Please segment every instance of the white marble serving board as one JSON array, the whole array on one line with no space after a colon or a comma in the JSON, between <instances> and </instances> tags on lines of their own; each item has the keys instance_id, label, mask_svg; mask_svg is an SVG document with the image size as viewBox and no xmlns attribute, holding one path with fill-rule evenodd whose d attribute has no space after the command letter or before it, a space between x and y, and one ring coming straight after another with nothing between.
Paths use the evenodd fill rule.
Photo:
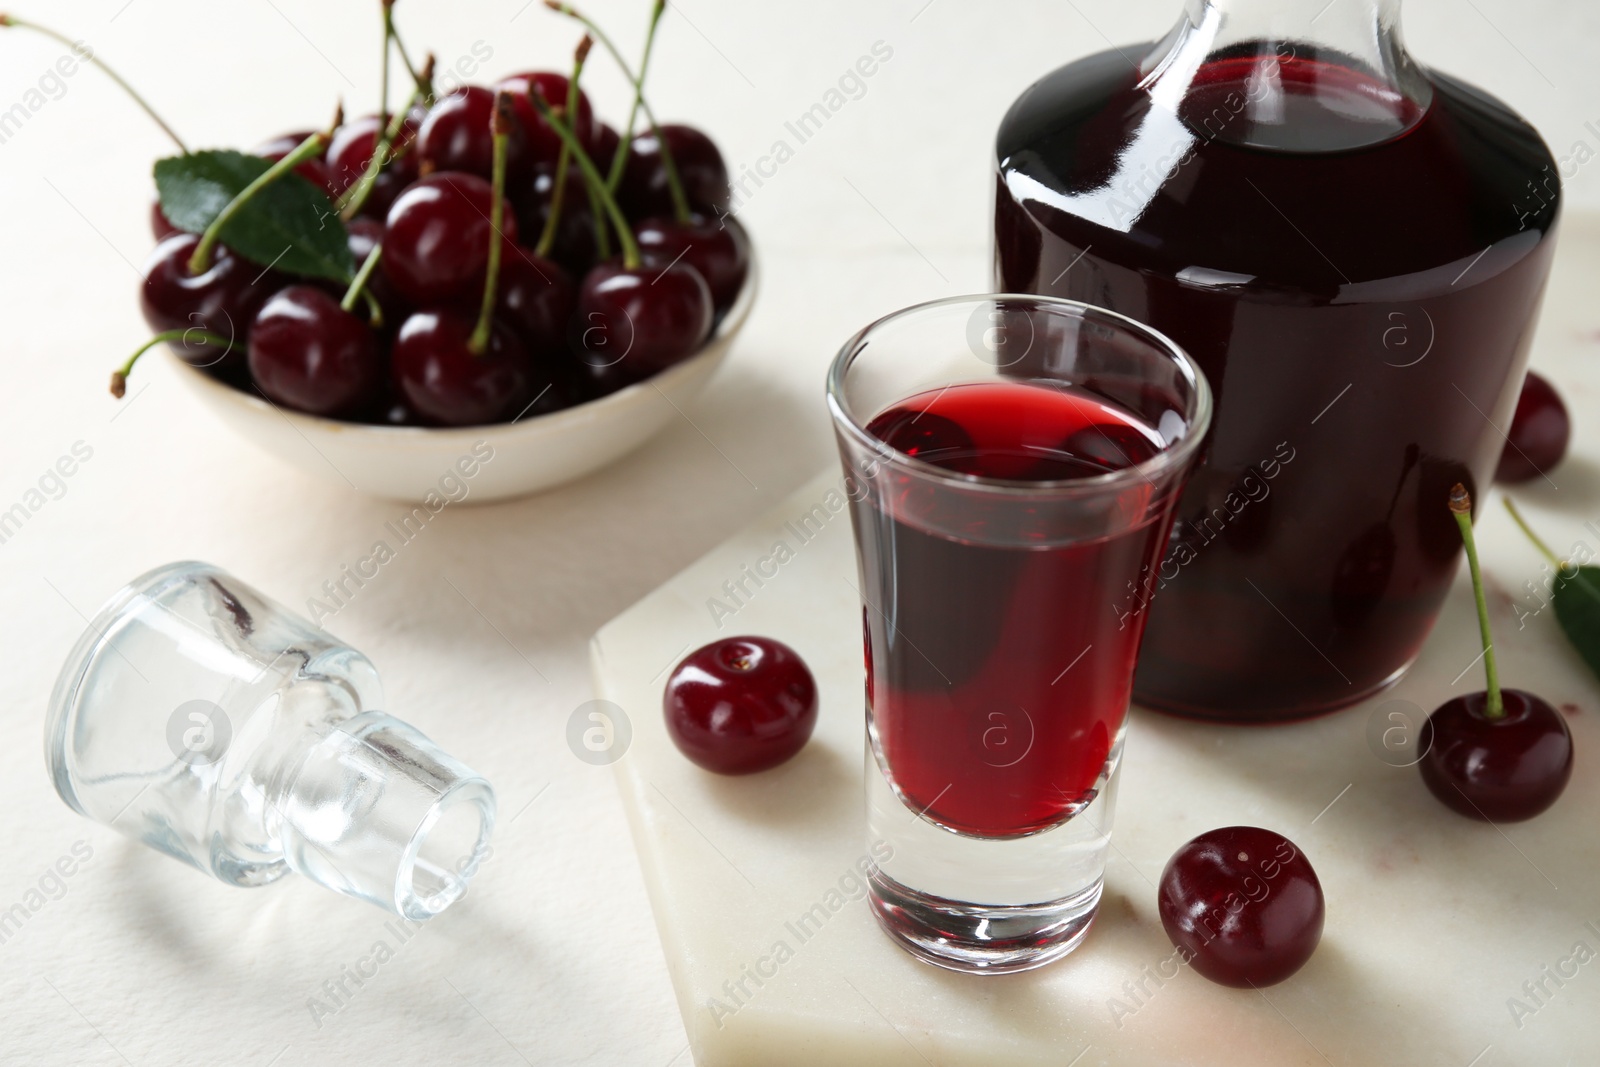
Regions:
<instances>
[{"instance_id":1,"label":"white marble serving board","mask_svg":"<svg viewBox=\"0 0 1600 1067\"><path fill-rule=\"evenodd\" d=\"M698 1067L796 1067L1181 1065L1185 1067L1600 1064L1600 684L1565 643L1549 610L1517 622L1541 563L1492 496L1479 524L1503 679L1537 691L1567 712L1578 752L1573 782L1555 807L1535 821L1496 827L1464 820L1433 800L1414 769L1387 766L1367 742L1368 721L1387 700L1430 708L1482 681L1475 668L1453 683L1479 651L1465 570L1416 666L1399 685L1369 703L1310 722L1257 729L1203 725L1136 709L1131 717L1111 859L1099 918L1082 947L1064 961L1024 975L969 978L913 961L877 930L852 876L864 853L861 787L863 748L860 620L848 515L829 494L841 477L832 469L603 628L591 646L598 694L626 711L632 740L615 767L673 982ZM1221 988L1178 966L1156 915L1154 883L1174 848L1203 829L1242 822L1270 827L1292 838L1315 864L1327 897L1327 924L1321 947L1299 975L1261 992ZM733 780L699 771L671 746L659 710L665 674L690 647L742 632L772 635L799 649L820 681L822 709L814 740L787 766ZM1552 477L1515 493L1540 530L1563 549L1580 539L1600 555L1600 255L1600 223L1569 219L1532 363L1559 382L1576 419L1574 452ZM794 554L758 586L749 576L781 540ZM797 924L820 903L827 921ZM737 611L718 620L710 605L718 600Z\"/></svg>"}]
</instances>

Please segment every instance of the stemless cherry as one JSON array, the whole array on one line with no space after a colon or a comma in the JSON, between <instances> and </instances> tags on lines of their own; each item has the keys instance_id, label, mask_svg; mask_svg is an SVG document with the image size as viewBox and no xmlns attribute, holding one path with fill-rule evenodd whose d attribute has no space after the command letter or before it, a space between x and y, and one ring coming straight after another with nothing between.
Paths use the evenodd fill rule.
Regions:
<instances>
[{"instance_id":1,"label":"stemless cherry","mask_svg":"<svg viewBox=\"0 0 1600 1067\"><path fill-rule=\"evenodd\" d=\"M1521 821L1542 813L1556 801L1570 780L1573 763L1573 741L1564 717L1543 699L1518 689L1503 689L1503 714L1496 719L1487 716L1487 693L1482 691L1457 697L1433 711L1419 733L1419 747L1425 754L1419 765L1424 783L1442 803L1466 817L1494 822Z\"/></svg>"},{"instance_id":2,"label":"stemless cherry","mask_svg":"<svg viewBox=\"0 0 1600 1067\"><path fill-rule=\"evenodd\" d=\"M529 156L534 163L551 165L557 160L561 146L561 138L539 113L529 98L529 92L538 92L551 108L565 107L571 83L565 74L548 71L536 71L511 75L499 81L495 87L508 93L516 112ZM595 145L595 122L592 108L586 94L580 88L574 132L587 147ZM604 164L609 162L609 156L597 156Z\"/></svg>"},{"instance_id":3,"label":"stemless cherry","mask_svg":"<svg viewBox=\"0 0 1600 1067\"><path fill-rule=\"evenodd\" d=\"M272 162L280 160L313 135L312 130L285 134L262 143L251 152ZM330 196L337 195L332 173L322 158L310 158L295 167L295 172L311 181Z\"/></svg>"},{"instance_id":4,"label":"stemless cherry","mask_svg":"<svg viewBox=\"0 0 1600 1067\"><path fill-rule=\"evenodd\" d=\"M676 666L666 683L663 699L666 727L674 743L687 758L705 770L730 776L765 770L785 762L801 750L811 736L817 720L818 702L815 680L800 656L789 645L764 637L734 637L713 642L689 654Z\"/></svg>"},{"instance_id":5,"label":"stemless cherry","mask_svg":"<svg viewBox=\"0 0 1600 1067\"><path fill-rule=\"evenodd\" d=\"M189 261L201 237L177 232L160 243L145 264L146 281L141 289L141 308L148 324L156 333L197 328L243 343L258 312L273 292L282 285L282 277L242 259L221 244L214 246L210 268L198 275L190 274ZM213 345L191 340L173 348L185 361L197 366L241 366L245 360L243 344L235 344L225 356Z\"/></svg>"},{"instance_id":6,"label":"stemless cherry","mask_svg":"<svg viewBox=\"0 0 1600 1067\"><path fill-rule=\"evenodd\" d=\"M1268 829L1234 825L1201 834L1177 849L1163 870L1158 889L1158 911L1168 937L1186 962L1210 981L1234 987L1263 987L1289 978L1307 962L1320 941L1326 915L1322 887L1308 859L1289 840Z\"/></svg>"},{"instance_id":7,"label":"stemless cherry","mask_svg":"<svg viewBox=\"0 0 1600 1067\"><path fill-rule=\"evenodd\" d=\"M504 324L494 323L483 352L474 354L469 344L475 326L472 318L450 309L416 311L405 320L395 338L390 355L393 377L406 406L424 421L435 425L456 426L489 424L515 418L533 397L533 366L521 341Z\"/></svg>"},{"instance_id":8,"label":"stemless cherry","mask_svg":"<svg viewBox=\"0 0 1600 1067\"><path fill-rule=\"evenodd\" d=\"M646 262L661 265L673 262L682 262L696 269L705 280L711 292L715 313L725 312L737 298L749 274L749 239L743 227L730 215L721 221L701 215L695 215L683 223L669 217L647 219L636 224L634 233Z\"/></svg>"},{"instance_id":9,"label":"stemless cherry","mask_svg":"<svg viewBox=\"0 0 1600 1067\"><path fill-rule=\"evenodd\" d=\"M699 272L681 262L667 267L644 266L632 268L615 259L594 268L583 278L577 301L578 354L592 381L601 388L609 390L644 379L695 353L711 331L714 311L710 291Z\"/></svg>"},{"instance_id":10,"label":"stemless cherry","mask_svg":"<svg viewBox=\"0 0 1600 1067\"><path fill-rule=\"evenodd\" d=\"M348 122L337 130L328 148L326 162L333 183L332 194L342 196L364 175L376 149L384 124L378 115L367 115ZM389 149L390 159L379 172L372 189L361 209L361 213L382 219L394 201L418 176L417 155L410 148L425 113L415 109L401 124L401 132Z\"/></svg>"},{"instance_id":11,"label":"stemless cherry","mask_svg":"<svg viewBox=\"0 0 1600 1067\"><path fill-rule=\"evenodd\" d=\"M380 268L404 296L417 303L435 303L482 284L492 234L491 213L494 196L491 184L474 175L457 172L441 172L416 181L402 193L391 208L386 219L383 257ZM514 242L518 234L514 215L507 211L502 224L503 238Z\"/></svg>"},{"instance_id":12,"label":"stemless cherry","mask_svg":"<svg viewBox=\"0 0 1600 1067\"><path fill-rule=\"evenodd\" d=\"M488 180L492 171L493 148L492 121L494 113L494 91L478 86L466 86L445 96L430 109L418 132L415 149L423 175L444 171L467 172ZM525 178L531 171L533 161L524 132L519 127L510 133L507 148L507 171L513 179Z\"/></svg>"},{"instance_id":13,"label":"stemless cherry","mask_svg":"<svg viewBox=\"0 0 1600 1067\"><path fill-rule=\"evenodd\" d=\"M664 124L657 129L642 133L633 140L619 192L619 200L630 218L672 214L675 209L661 152L661 140L665 140L691 209L717 214L724 213L731 201L728 172L720 152L708 136L694 127L680 124Z\"/></svg>"},{"instance_id":14,"label":"stemless cherry","mask_svg":"<svg viewBox=\"0 0 1600 1067\"><path fill-rule=\"evenodd\" d=\"M1419 745L1424 754L1418 765L1425 785L1442 803L1463 815L1492 822L1526 820L1548 809L1564 790L1572 774L1573 740L1564 718L1549 704L1533 694L1500 686L1481 571L1472 526L1472 499L1463 484L1454 485L1447 506L1458 526L1473 585L1487 689L1455 698L1434 710L1419 733ZM1523 524L1513 506L1512 515Z\"/></svg>"},{"instance_id":15,"label":"stemless cherry","mask_svg":"<svg viewBox=\"0 0 1600 1067\"><path fill-rule=\"evenodd\" d=\"M383 371L374 335L362 317L342 309L338 300L322 289L309 285L293 285L273 295L255 318L248 341L248 362L252 378L266 397L296 410L327 417L348 416L377 402Z\"/></svg>"},{"instance_id":16,"label":"stemless cherry","mask_svg":"<svg viewBox=\"0 0 1600 1067\"><path fill-rule=\"evenodd\" d=\"M1550 382L1535 372L1528 371L1515 410L1506 446L1500 458L1494 480L1504 483L1520 483L1539 477L1560 463L1568 447L1571 431L1570 416L1558 393Z\"/></svg>"}]
</instances>

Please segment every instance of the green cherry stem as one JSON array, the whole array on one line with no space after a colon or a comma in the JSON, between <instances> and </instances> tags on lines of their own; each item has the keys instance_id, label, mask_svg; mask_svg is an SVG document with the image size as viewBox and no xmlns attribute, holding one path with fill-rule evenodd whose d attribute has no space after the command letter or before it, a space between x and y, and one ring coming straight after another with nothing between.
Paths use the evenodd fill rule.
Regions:
<instances>
[{"instance_id":1,"label":"green cherry stem","mask_svg":"<svg viewBox=\"0 0 1600 1067\"><path fill-rule=\"evenodd\" d=\"M420 69L413 64L398 32L394 27L391 12L394 0L384 0L387 41L392 43L403 65L423 99L431 102L433 94L432 76L433 70L432 55L429 55Z\"/></svg>"},{"instance_id":2,"label":"green cherry stem","mask_svg":"<svg viewBox=\"0 0 1600 1067\"><path fill-rule=\"evenodd\" d=\"M1545 543L1526 521L1509 496L1502 500L1506 508L1517 525L1542 555L1560 572L1568 566L1567 562L1560 560L1546 542Z\"/></svg>"},{"instance_id":3,"label":"green cherry stem","mask_svg":"<svg viewBox=\"0 0 1600 1067\"><path fill-rule=\"evenodd\" d=\"M468 348L475 356L482 355L488 345L492 327L503 243L504 199L509 134L516 119L510 100L504 91L497 90L495 94L492 133L493 137L491 221L490 241L484 288L478 319L468 342Z\"/></svg>"},{"instance_id":4,"label":"green cherry stem","mask_svg":"<svg viewBox=\"0 0 1600 1067\"><path fill-rule=\"evenodd\" d=\"M637 77L633 82L634 94L623 136L611 162L607 177L608 188L615 192L619 185L625 167L628 146L631 142L636 127L638 114L643 100L643 84L647 75L658 25L666 5L665 0L657 0L653 6Z\"/></svg>"},{"instance_id":5,"label":"green cherry stem","mask_svg":"<svg viewBox=\"0 0 1600 1067\"><path fill-rule=\"evenodd\" d=\"M188 263L191 274L198 275L209 269L212 251L225 227L259 191L276 181L304 161L320 156L326 149L329 140L328 133L318 132L310 135L302 143L250 183L236 195L205 230Z\"/></svg>"},{"instance_id":6,"label":"green cherry stem","mask_svg":"<svg viewBox=\"0 0 1600 1067\"><path fill-rule=\"evenodd\" d=\"M381 243L373 247L351 282L340 304L341 309L347 312L352 311L357 300L365 297L369 302L371 325L375 327L381 327L382 323L381 307L365 288L382 255L383 247Z\"/></svg>"},{"instance_id":7,"label":"green cherry stem","mask_svg":"<svg viewBox=\"0 0 1600 1067\"><path fill-rule=\"evenodd\" d=\"M362 176L336 202L335 207L343 221L349 221L357 215L369 197L383 168L402 156L412 147L410 141L398 152L393 151L394 144L398 139L413 108L426 99L424 90L419 87L414 89L403 109L389 116ZM430 77L434 61L431 53L425 61L424 70Z\"/></svg>"},{"instance_id":8,"label":"green cherry stem","mask_svg":"<svg viewBox=\"0 0 1600 1067\"><path fill-rule=\"evenodd\" d=\"M548 258L554 244L564 203L568 171L571 155L569 146L563 142L557 161L549 211L543 230L534 250L538 256ZM577 115L579 103L579 81L588 55L594 42L592 37L586 33L575 51L574 63L570 77L564 115Z\"/></svg>"},{"instance_id":9,"label":"green cherry stem","mask_svg":"<svg viewBox=\"0 0 1600 1067\"><path fill-rule=\"evenodd\" d=\"M172 141L183 155L189 154L189 149L178 135L140 94L112 68L93 54L92 48L70 39L58 32L38 24L7 14L0 13L0 27L12 27L28 29L65 45L82 59L96 66L124 91L160 128Z\"/></svg>"},{"instance_id":10,"label":"green cherry stem","mask_svg":"<svg viewBox=\"0 0 1600 1067\"><path fill-rule=\"evenodd\" d=\"M1449 506L1460 530L1472 580L1480 631L1487 686L1487 704L1484 715L1491 720L1501 719L1505 713L1491 637L1488 611L1478 556L1472 526L1472 504L1470 495L1462 483L1457 483L1450 492Z\"/></svg>"},{"instance_id":11,"label":"green cherry stem","mask_svg":"<svg viewBox=\"0 0 1600 1067\"><path fill-rule=\"evenodd\" d=\"M643 93L643 66L637 76L613 42L593 20L562 0L544 0L547 7L581 23L609 53L635 91L635 107L642 109L651 129L659 130L660 124ZM660 146L663 166L678 218L683 222L688 216L687 199L669 147L662 137ZM613 158L606 188L614 194L621 180L620 158L624 163L633 139L634 116L630 116L629 125L620 138L617 156ZM645 59L647 63L655 28L665 7L665 0L656 0L650 28L651 37L647 41Z\"/></svg>"},{"instance_id":12,"label":"green cherry stem","mask_svg":"<svg viewBox=\"0 0 1600 1067\"><path fill-rule=\"evenodd\" d=\"M386 128L389 116L388 108L389 90L389 75L391 51L391 43L394 35L392 11L394 0L382 0L383 45L380 66L379 128Z\"/></svg>"},{"instance_id":13,"label":"green cherry stem","mask_svg":"<svg viewBox=\"0 0 1600 1067\"><path fill-rule=\"evenodd\" d=\"M235 342L230 338L196 327L165 331L154 336L136 350L111 376L110 391L113 396L120 399L125 395L127 379L135 364L144 353L160 344L176 341L187 343L197 341L223 346L225 350L230 349Z\"/></svg>"},{"instance_id":14,"label":"green cherry stem","mask_svg":"<svg viewBox=\"0 0 1600 1067\"><path fill-rule=\"evenodd\" d=\"M529 98L541 116L562 139L582 171L591 189L598 195L605 210L617 232L624 267L631 270L639 267L642 261L637 243L624 215L618 206L615 198L605 186L605 180L569 126L555 116L549 106L537 92L529 92Z\"/></svg>"}]
</instances>

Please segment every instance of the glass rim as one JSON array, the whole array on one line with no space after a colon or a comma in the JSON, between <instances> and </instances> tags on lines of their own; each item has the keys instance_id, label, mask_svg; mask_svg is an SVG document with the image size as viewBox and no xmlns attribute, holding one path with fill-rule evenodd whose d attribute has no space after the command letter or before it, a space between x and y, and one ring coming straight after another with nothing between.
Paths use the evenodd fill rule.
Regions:
<instances>
[{"instance_id":1,"label":"glass rim","mask_svg":"<svg viewBox=\"0 0 1600 1067\"><path fill-rule=\"evenodd\" d=\"M1020 496L1071 495L1118 491L1148 482L1189 461L1209 431L1213 401L1208 379L1185 350L1165 334L1131 317L1085 302L1044 295L1019 293L985 293L952 296L910 305L876 319L847 340L830 365L826 385L827 402L835 425L844 429L859 444L894 465L963 488ZM1183 435L1145 461L1114 471L1083 478L1030 481L994 478L957 472L906 454L871 434L850 410L844 395L846 374L877 331L900 320L947 307L1008 301L1030 303L1069 313L1082 320L1093 320L1135 336L1174 363L1194 390L1194 412Z\"/></svg>"}]
</instances>

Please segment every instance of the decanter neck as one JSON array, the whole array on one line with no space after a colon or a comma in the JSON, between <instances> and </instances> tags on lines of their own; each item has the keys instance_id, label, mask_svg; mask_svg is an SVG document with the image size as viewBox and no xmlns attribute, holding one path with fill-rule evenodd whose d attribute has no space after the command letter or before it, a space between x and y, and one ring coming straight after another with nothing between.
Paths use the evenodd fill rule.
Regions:
<instances>
[{"instance_id":1,"label":"decanter neck","mask_svg":"<svg viewBox=\"0 0 1600 1067\"><path fill-rule=\"evenodd\" d=\"M1396 137L1421 120L1432 98L1431 84L1403 47L1399 25L1399 0L1189 0L1177 25L1144 61L1142 83L1157 104L1176 112L1205 139L1282 151L1335 151L1376 143Z\"/></svg>"}]
</instances>

